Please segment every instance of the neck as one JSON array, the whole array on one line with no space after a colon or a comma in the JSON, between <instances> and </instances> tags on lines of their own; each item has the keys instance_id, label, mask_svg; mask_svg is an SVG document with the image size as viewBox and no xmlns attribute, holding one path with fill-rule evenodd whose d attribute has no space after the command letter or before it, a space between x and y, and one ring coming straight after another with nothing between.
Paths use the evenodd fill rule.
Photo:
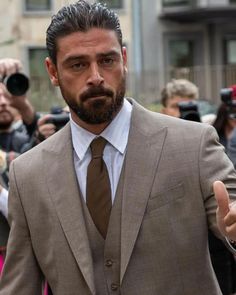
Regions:
<instances>
[{"instance_id":1,"label":"neck","mask_svg":"<svg viewBox=\"0 0 236 295\"><path fill-rule=\"evenodd\" d=\"M121 110L123 103L119 108L113 115L112 119L109 121L103 123L97 124L90 124L85 122L79 118L75 112L71 109L70 108L71 116L74 122L84 129L96 135L98 135L103 132L104 129L109 125L119 112Z\"/></svg>"},{"instance_id":2,"label":"neck","mask_svg":"<svg viewBox=\"0 0 236 295\"><path fill-rule=\"evenodd\" d=\"M106 122L99 124L90 124L83 121L76 115L71 110L71 115L74 122L78 124L79 126L88 131L94 134L99 135L110 123L111 122Z\"/></svg>"}]
</instances>

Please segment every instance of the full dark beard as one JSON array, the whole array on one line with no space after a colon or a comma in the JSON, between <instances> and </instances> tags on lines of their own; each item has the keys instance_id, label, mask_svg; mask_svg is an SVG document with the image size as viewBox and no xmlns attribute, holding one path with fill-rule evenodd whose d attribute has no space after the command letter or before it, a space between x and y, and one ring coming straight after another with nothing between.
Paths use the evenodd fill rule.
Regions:
<instances>
[{"instance_id":1,"label":"full dark beard","mask_svg":"<svg viewBox=\"0 0 236 295\"><path fill-rule=\"evenodd\" d=\"M87 91L80 96L80 101L81 101L80 105L76 105L72 103L67 101L68 106L74 111L81 120L89 124L99 124L112 121L114 117L118 112L123 104L126 86L125 77L124 77L121 82L115 97L113 91L112 91L101 86L96 87L92 87ZM85 108L83 104L85 101L97 96L104 96L110 98L110 102L108 104L107 100L95 100L89 104L89 108Z\"/></svg>"},{"instance_id":2,"label":"full dark beard","mask_svg":"<svg viewBox=\"0 0 236 295\"><path fill-rule=\"evenodd\" d=\"M11 127L12 123L13 122L7 121L9 122L0 122L0 130L7 130Z\"/></svg>"}]
</instances>

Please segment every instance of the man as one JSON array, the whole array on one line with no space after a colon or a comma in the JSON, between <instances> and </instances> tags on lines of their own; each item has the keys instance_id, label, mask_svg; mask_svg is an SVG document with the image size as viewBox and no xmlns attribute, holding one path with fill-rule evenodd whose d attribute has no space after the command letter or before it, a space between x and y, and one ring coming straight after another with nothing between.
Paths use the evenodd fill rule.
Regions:
<instances>
[{"instance_id":1,"label":"man","mask_svg":"<svg viewBox=\"0 0 236 295\"><path fill-rule=\"evenodd\" d=\"M2 81L4 77L8 77L13 74L18 73L22 69L22 65L20 61L16 59L7 58L5 59L0 59L0 136L0 149L7 153L6 156L7 163L18 154L22 153L25 145L29 142L30 138L34 131L36 126L37 117L33 107L27 98L26 93L18 96L13 94L9 92L6 86ZM19 120L21 122L19 125Z\"/></svg>"},{"instance_id":2,"label":"man","mask_svg":"<svg viewBox=\"0 0 236 295\"><path fill-rule=\"evenodd\" d=\"M236 175L232 165L217 142L214 129L201 124L191 123L147 111L133 100L124 99L127 59L126 50L122 45L122 36L118 18L114 13L98 3L90 5L83 0L62 8L54 17L47 31L47 45L49 52L46 64L52 83L59 87L71 113L71 122L44 142L14 161L11 167L9 206L9 217L11 228L6 261L0 285L0 295L42 294L40 288L44 276L48 282L54 295L91 294L150 294L221 294L211 267L207 244L207 226L224 239L236 240L236 207L230 204L224 182L232 200L236 197ZM216 201L212 189L213 182L215 195L219 206L216 223ZM102 151L104 143L103 137L107 142L102 157ZM110 183L108 187L107 172Z\"/></svg>"},{"instance_id":3,"label":"man","mask_svg":"<svg viewBox=\"0 0 236 295\"><path fill-rule=\"evenodd\" d=\"M10 93L3 82L3 78L19 72L22 68L22 64L18 59L6 58L4 59L0 59L0 254L4 254L4 249L5 251L8 236L9 228L6 218L7 214L7 201L8 193L6 189L8 186L8 173L9 163L23 151L25 145L30 141L31 135L33 131L36 116L33 108L26 95L17 96ZM15 125L19 119L25 123Z\"/></svg>"},{"instance_id":4,"label":"man","mask_svg":"<svg viewBox=\"0 0 236 295\"><path fill-rule=\"evenodd\" d=\"M199 92L197 86L191 82L185 79L172 79L172 81L168 82L164 88L162 89L161 96L161 102L163 106L162 112L165 114L176 117L180 117L179 103L184 102L190 102L198 99L199 97Z\"/></svg>"},{"instance_id":5,"label":"man","mask_svg":"<svg viewBox=\"0 0 236 295\"><path fill-rule=\"evenodd\" d=\"M171 116L184 118L188 120L193 120L198 117L200 122L201 120L199 114L190 104L192 102L196 102L199 97L199 92L197 86L191 82L185 79L174 79L167 83L163 89L161 93L161 100L163 107L163 113ZM236 275L236 264L234 256L227 248L225 244L222 240L218 238L209 230L208 234L209 242L209 248L213 267L223 295L231 295L236 291L235 287ZM190 107L184 111L182 111L182 116L181 114L179 106L180 103L187 103ZM220 141L221 139L220 133L218 134ZM222 116L219 120L223 120Z\"/></svg>"}]
</instances>

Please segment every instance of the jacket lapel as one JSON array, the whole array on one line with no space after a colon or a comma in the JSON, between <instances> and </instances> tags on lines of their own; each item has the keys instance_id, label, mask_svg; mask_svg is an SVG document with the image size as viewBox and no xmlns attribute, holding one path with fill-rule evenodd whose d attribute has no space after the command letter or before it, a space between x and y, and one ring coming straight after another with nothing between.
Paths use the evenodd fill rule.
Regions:
<instances>
[{"instance_id":1,"label":"jacket lapel","mask_svg":"<svg viewBox=\"0 0 236 295\"><path fill-rule=\"evenodd\" d=\"M50 194L56 209L59 220L70 247L88 286L93 294L95 294L95 288L94 283L92 258L87 233L83 216L80 192L77 182L76 174L74 169L73 154L73 149L71 139L70 125L68 123L67 126L56 134L54 143L50 145L50 149L44 150L45 170L47 182Z\"/></svg>"},{"instance_id":2,"label":"jacket lapel","mask_svg":"<svg viewBox=\"0 0 236 295\"><path fill-rule=\"evenodd\" d=\"M122 207L121 230L121 265L120 284L123 278L136 241L145 211L147 203L151 190L152 184L158 164L167 131L166 128L156 126L156 120L155 120L155 125L151 126L150 115L149 113L136 103L132 101L133 105L133 111L125 165L124 186Z\"/></svg>"}]
</instances>

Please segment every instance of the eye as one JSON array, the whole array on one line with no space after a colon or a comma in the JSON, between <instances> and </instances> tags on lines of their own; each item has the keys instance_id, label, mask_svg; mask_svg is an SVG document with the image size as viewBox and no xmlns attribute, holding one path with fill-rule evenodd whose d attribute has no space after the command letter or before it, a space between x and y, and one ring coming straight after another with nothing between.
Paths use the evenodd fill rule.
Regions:
<instances>
[{"instance_id":1,"label":"eye","mask_svg":"<svg viewBox=\"0 0 236 295\"><path fill-rule=\"evenodd\" d=\"M114 59L110 57L106 57L102 59L101 58L100 64L104 65L105 66L109 66L113 65L114 61Z\"/></svg>"},{"instance_id":2,"label":"eye","mask_svg":"<svg viewBox=\"0 0 236 295\"><path fill-rule=\"evenodd\" d=\"M87 63L85 62L77 62L71 65L72 69L76 70L80 70L84 69L87 65Z\"/></svg>"}]
</instances>

